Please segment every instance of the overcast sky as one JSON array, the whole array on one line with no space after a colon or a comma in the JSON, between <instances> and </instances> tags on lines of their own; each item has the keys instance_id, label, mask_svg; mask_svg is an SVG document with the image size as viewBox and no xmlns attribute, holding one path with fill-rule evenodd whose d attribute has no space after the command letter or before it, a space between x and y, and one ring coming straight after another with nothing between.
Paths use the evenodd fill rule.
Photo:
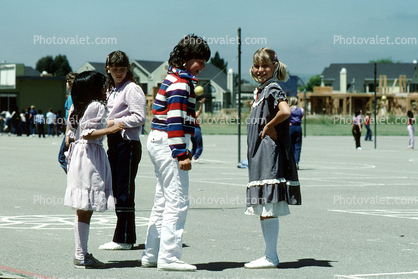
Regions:
<instances>
[{"instance_id":1,"label":"overcast sky","mask_svg":"<svg viewBox=\"0 0 418 279\"><path fill-rule=\"evenodd\" d=\"M44 0L40 1L10 0L2 0L0 22L0 62L15 63L23 63L34 68L40 58L48 55L55 56L59 54L66 55L73 70L77 70L85 62L104 62L108 53L118 49L126 52L131 59L161 61L167 60L172 49L185 34L193 33L206 38L211 47L212 55L217 51L228 63L228 67L236 72L238 68L237 28L242 28L242 67L243 77L249 79L248 70L252 62L252 55L258 48L266 46L276 50L279 59L285 63L292 74L300 75L304 78L320 73L332 63L366 63L372 60L391 57L394 61L411 62L418 59L418 2L414 0L391 1L387 0L373 1L356 0L346 1L325 0L309 1L245 1L216 0L212 1L144 1L140 0L124 1L83 1L79 0L65 1Z\"/></svg>"}]
</instances>

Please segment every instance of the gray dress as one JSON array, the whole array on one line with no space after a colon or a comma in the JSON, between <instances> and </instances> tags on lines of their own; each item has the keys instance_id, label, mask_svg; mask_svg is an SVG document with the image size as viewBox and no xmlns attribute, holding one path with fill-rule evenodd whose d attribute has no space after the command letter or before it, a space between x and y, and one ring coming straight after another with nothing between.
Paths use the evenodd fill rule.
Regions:
<instances>
[{"instance_id":1,"label":"gray dress","mask_svg":"<svg viewBox=\"0 0 418 279\"><path fill-rule=\"evenodd\" d=\"M293 149L290 138L289 129L289 118L274 127L278 135L277 140L273 140L267 135L261 140L261 135L264 127L277 113L280 100L287 101L285 94L275 79L271 79L262 85L261 91L254 100L250 117L247 127L247 133L249 181L247 188L247 209L246 214L255 215L260 215L264 217L274 217L289 214L288 205L301 205L301 195Z\"/></svg>"}]
</instances>

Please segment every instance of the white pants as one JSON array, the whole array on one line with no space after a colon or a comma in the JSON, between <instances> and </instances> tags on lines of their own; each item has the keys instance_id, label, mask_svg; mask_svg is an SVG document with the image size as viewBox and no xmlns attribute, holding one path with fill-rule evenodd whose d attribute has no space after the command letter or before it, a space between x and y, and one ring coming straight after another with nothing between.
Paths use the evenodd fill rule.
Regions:
<instances>
[{"instance_id":1,"label":"white pants","mask_svg":"<svg viewBox=\"0 0 418 279\"><path fill-rule=\"evenodd\" d=\"M408 148L413 149L414 149L414 126L412 125L408 125L407 128L409 135L409 143Z\"/></svg>"},{"instance_id":2,"label":"white pants","mask_svg":"<svg viewBox=\"0 0 418 279\"><path fill-rule=\"evenodd\" d=\"M180 170L178 160L172 157L171 149L168 144L167 133L160 131L152 130L148 138L147 147L151 160L154 164L157 181L154 203L150 217L145 244L145 250L142 257L149 262L170 263L180 259L182 254L182 237L189 204L188 190L189 182L188 172ZM190 135L187 139L187 146L190 138Z\"/></svg>"}]
</instances>

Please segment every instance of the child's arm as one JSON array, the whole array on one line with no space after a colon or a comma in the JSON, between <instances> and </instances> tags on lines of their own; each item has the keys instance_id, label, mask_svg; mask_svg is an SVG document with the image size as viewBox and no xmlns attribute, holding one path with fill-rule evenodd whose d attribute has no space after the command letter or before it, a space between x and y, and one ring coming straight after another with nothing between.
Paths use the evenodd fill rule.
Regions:
<instances>
[{"instance_id":1,"label":"child's arm","mask_svg":"<svg viewBox=\"0 0 418 279\"><path fill-rule=\"evenodd\" d=\"M105 135L115 133L124 129L124 123L122 122L116 122L115 124L110 127L105 128L103 129L95 130L87 135L83 135L83 139L88 140L92 140L105 136Z\"/></svg>"},{"instance_id":2,"label":"child's arm","mask_svg":"<svg viewBox=\"0 0 418 279\"><path fill-rule=\"evenodd\" d=\"M69 127L69 123L67 122L66 130L65 135L65 142L67 147L69 147L70 143L75 139L71 139L68 135Z\"/></svg>"},{"instance_id":3,"label":"child's arm","mask_svg":"<svg viewBox=\"0 0 418 279\"><path fill-rule=\"evenodd\" d=\"M291 116L291 111L287 103L288 102L281 100L278 105L279 110L274 118L264 126L261 137L263 139L266 134L270 136L273 140L277 140L277 133L273 126L275 126L280 123L284 121Z\"/></svg>"},{"instance_id":4,"label":"child's arm","mask_svg":"<svg viewBox=\"0 0 418 279\"><path fill-rule=\"evenodd\" d=\"M203 106L203 104L205 100L205 98L201 98L203 99L199 100L200 105L199 109L196 113L196 114L195 118L199 117L202 112Z\"/></svg>"}]
</instances>

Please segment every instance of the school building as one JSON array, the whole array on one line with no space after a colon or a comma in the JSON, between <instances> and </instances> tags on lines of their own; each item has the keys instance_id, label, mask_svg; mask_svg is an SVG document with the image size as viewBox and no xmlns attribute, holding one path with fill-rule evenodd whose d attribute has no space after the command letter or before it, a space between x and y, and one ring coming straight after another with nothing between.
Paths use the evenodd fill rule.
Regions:
<instances>
[{"instance_id":1,"label":"school building","mask_svg":"<svg viewBox=\"0 0 418 279\"><path fill-rule=\"evenodd\" d=\"M376 69L376 89L374 82L374 63L352 63L332 64L328 67L324 69L321 75L321 86L314 88L313 92L306 93L307 110L307 114L350 115L354 114L355 110L360 109L365 113L368 111L372 112L374 108L374 92L376 90L377 100L377 114L384 116L389 114L398 115L406 115L407 110L412 110L415 115L418 111L418 73L416 60L412 63L378 63ZM304 93L298 93L298 97L300 106L304 107Z\"/></svg>"},{"instance_id":2,"label":"school building","mask_svg":"<svg viewBox=\"0 0 418 279\"><path fill-rule=\"evenodd\" d=\"M0 66L0 111L4 111L7 110L11 112L18 108L20 113L20 111L34 105L36 110L41 109L44 114L51 108L55 111L64 110L64 104L66 100L66 81L65 77L54 77L50 75L41 73L23 64L1 63Z\"/></svg>"}]
</instances>

